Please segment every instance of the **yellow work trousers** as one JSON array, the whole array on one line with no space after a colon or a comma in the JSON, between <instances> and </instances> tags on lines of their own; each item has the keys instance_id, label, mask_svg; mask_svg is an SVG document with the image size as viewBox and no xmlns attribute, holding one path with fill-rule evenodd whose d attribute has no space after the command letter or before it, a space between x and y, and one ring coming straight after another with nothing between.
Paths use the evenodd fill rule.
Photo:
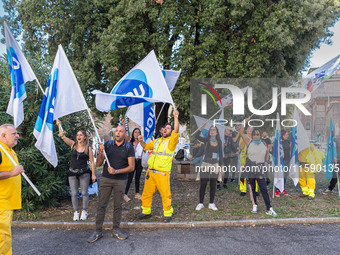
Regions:
<instances>
[{"instance_id":1,"label":"yellow work trousers","mask_svg":"<svg viewBox=\"0 0 340 255\"><path fill-rule=\"evenodd\" d=\"M11 226L13 214L13 210L0 210L0 254L3 255L11 255L12 253L12 245Z\"/></svg>"},{"instance_id":2,"label":"yellow work trousers","mask_svg":"<svg viewBox=\"0 0 340 255\"><path fill-rule=\"evenodd\" d=\"M172 217L173 209L171 205L171 201L170 180L170 172L155 173L149 170L147 170L144 188L142 195L142 214L151 214L152 201L154 193L158 190L161 196L163 205L163 212L165 217Z\"/></svg>"},{"instance_id":3,"label":"yellow work trousers","mask_svg":"<svg viewBox=\"0 0 340 255\"><path fill-rule=\"evenodd\" d=\"M242 179L244 180L243 183L241 178L240 182L240 191L244 193L248 192L247 191L247 180L246 178ZM259 188L256 180L255 184L256 183L255 191L258 192Z\"/></svg>"},{"instance_id":4,"label":"yellow work trousers","mask_svg":"<svg viewBox=\"0 0 340 255\"><path fill-rule=\"evenodd\" d=\"M299 170L299 180L300 186L304 195L309 195L314 197L315 183L315 178L314 173L311 173L309 169L310 168L304 168L300 167Z\"/></svg>"}]
</instances>

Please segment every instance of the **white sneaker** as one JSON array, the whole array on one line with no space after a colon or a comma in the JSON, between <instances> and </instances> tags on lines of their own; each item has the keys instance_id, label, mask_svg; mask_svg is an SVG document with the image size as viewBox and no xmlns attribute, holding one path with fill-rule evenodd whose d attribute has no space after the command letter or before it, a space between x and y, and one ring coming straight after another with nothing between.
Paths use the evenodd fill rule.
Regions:
<instances>
[{"instance_id":1,"label":"white sneaker","mask_svg":"<svg viewBox=\"0 0 340 255\"><path fill-rule=\"evenodd\" d=\"M88 215L87 211L83 210L81 214L80 220L86 220L88 216Z\"/></svg>"},{"instance_id":2,"label":"white sneaker","mask_svg":"<svg viewBox=\"0 0 340 255\"><path fill-rule=\"evenodd\" d=\"M253 205L253 207L251 213L255 213L253 214L257 213L257 205Z\"/></svg>"},{"instance_id":3,"label":"white sneaker","mask_svg":"<svg viewBox=\"0 0 340 255\"><path fill-rule=\"evenodd\" d=\"M272 206L266 213L268 215L270 215L274 217L277 217L279 215L273 210Z\"/></svg>"},{"instance_id":4,"label":"white sneaker","mask_svg":"<svg viewBox=\"0 0 340 255\"><path fill-rule=\"evenodd\" d=\"M199 203L196 207L195 210L198 211L199 211L204 208L204 207L203 203Z\"/></svg>"},{"instance_id":5,"label":"white sneaker","mask_svg":"<svg viewBox=\"0 0 340 255\"><path fill-rule=\"evenodd\" d=\"M73 221L79 221L79 212L77 211L74 212Z\"/></svg>"},{"instance_id":6,"label":"white sneaker","mask_svg":"<svg viewBox=\"0 0 340 255\"><path fill-rule=\"evenodd\" d=\"M218 209L214 203L209 203L209 204L208 208L212 210L217 211Z\"/></svg>"},{"instance_id":7,"label":"white sneaker","mask_svg":"<svg viewBox=\"0 0 340 255\"><path fill-rule=\"evenodd\" d=\"M129 202L131 200L125 193L123 197L125 202Z\"/></svg>"}]
</instances>

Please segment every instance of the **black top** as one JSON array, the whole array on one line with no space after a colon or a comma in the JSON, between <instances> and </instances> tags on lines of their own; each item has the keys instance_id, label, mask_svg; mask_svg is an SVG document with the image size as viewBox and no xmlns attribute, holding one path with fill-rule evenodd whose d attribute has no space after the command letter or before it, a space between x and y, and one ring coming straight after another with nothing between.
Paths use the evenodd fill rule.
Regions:
<instances>
[{"instance_id":1,"label":"black top","mask_svg":"<svg viewBox=\"0 0 340 255\"><path fill-rule=\"evenodd\" d=\"M116 170L122 169L127 167L129 166L128 162L128 158L133 157L131 158L135 158L135 152L133 146L129 143L124 140L122 144L118 146L115 142L115 140L110 140L112 141L105 142L104 147L106 153L111 166L112 167ZM128 173L118 174L110 174L109 175L107 162L106 161L103 168L103 172L102 176L107 178L114 179L124 180L128 178Z\"/></svg>"},{"instance_id":2,"label":"black top","mask_svg":"<svg viewBox=\"0 0 340 255\"><path fill-rule=\"evenodd\" d=\"M268 137L266 138L262 138L262 139L268 147L269 144L270 145L271 145L271 141Z\"/></svg>"},{"instance_id":3,"label":"black top","mask_svg":"<svg viewBox=\"0 0 340 255\"><path fill-rule=\"evenodd\" d=\"M232 136L225 136L224 153L225 157L227 156L231 157L235 157L236 156L237 148L235 145L234 141L233 140Z\"/></svg>"},{"instance_id":4,"label":"black top","mask_svg":"<svg viewBox=\"0 0 340 255\"><path fill-rule=\"evenodd\" d=\"M199 132L198 131L195 135L196 139L204 143L204 157L203 161L207 163L214 164L219 163L220 167L221 166L224 164L222 150L222 146L211 146L209 138L205 137L201 137ZM220 143L221 145L221 141L219 141Z\"/></svg>"},{"instance_id":5,"label":"black top","mask_svg":"<svg viewBox=\"0 0 340 255\"><path fill-rule=\"evenodd\" d=\"M282 159L286 162L289 162L290 160L290 142L287 138L286 140L283 140L282 143L284 154L284 159Z\"/></svg>"},{"instance_id":6,"label":"black top","mask_svg":"<svg viewBox=\"0 0 340 255\"><path fill-rule=\"evenodd\" d=\"M192 152L193 156L193 158L197 158L203 156L204 152L204 145L201 145L201 146L197 148L193 148Z\"/></svg>"},{"instance_id":7,"label":"black top","mask_svg":"<svg viewBox=\"0 0 340 255\"><path fill-rule=\"evenodd\" d=\"M75 148L73 151L72 149L71 157L70 168L73 169L77 169L82 170L81 173L91 173L91 172L88 168L88 164L89 156L84 152L78 152ZM74 176L77 175L77 174L70 171L68 175L70 176Z\"/></svg>"}]
</instances>

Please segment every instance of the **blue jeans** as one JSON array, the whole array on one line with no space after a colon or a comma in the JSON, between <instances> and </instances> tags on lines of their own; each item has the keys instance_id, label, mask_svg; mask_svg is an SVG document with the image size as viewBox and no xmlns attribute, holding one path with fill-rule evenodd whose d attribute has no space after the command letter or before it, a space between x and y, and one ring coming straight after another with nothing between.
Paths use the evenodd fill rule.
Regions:
<instances>
[{"instance_id":1,"label":"blue jeans","mask_svg":"<svg viewBox=\"0 0 340 255\"><path fill-rule=\"evenodd\" d=\"M83 199L82 198L83 203L83 207L82 209L87 211L88 209L89 198L88 189L90 181L91 175L88 173L86 173L81 175L77 178L76 176L70 176L68 177L70 189L71 189L71 199L74 211L78 211L78 195L79 183L80 185L81 191Z\"/></svg>"},{"instance_id":2,"label":"blue jeans","mask_svg":"<svg viewBox=\"0 0 340 255\"><path fill-rule=\"evenodd\" d=\"M201 166L202 165L203 157L202 156L200 157L194 158L192 161L192 163L196 166Z\"/></svg>"}]
</instances>

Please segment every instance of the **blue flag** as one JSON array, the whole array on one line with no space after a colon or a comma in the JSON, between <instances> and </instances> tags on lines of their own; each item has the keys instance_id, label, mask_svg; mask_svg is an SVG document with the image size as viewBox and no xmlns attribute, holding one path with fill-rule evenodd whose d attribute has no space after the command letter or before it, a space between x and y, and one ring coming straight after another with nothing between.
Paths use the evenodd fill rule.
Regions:
<instances>
[{"instance_id":1,"label":"blue flag","mask_svg":"<svg viewBox=\"0 0 340 255\"><path fill-rule=\"evenodd\" d=\"M281 132L280 123L278 120L277 122L275 134L275 138L273 144L273 150L272 157L274 169L274 186L280 190L282 193L284 189L284 177L282 169L283 161L284 154L283 149L281 137ZM278 112L277 114L277 119L279 119Z\"/></svg>"},{"instance_id":2,"label":"blue flag","mask_svg":"<svg viewBox=\"0 0 340 255\"><path fill-rule=\"evenodd\" d=\"M290 162L290 166L289 175L290 177L293 181L295 186L296 186L299 180L299 173L298 164L299 166L298 159L298 149L297 130L297 126L294 126L292 129L291 141Z\"/></svg>"},{"instance_id":3,"label":"blue flag","mask_svg":"<svg viewBox=\"0 0 340 255\"><path fill-rule=\"evenodd\" d=\"M332 121L332 118L330 118L330 125L327 143L325 162L326 172L326 176L327 180L331 179L333 175L333 159L337 157L337 153L334 138L334 129Z\"/></svg>"},{"instance_id":4,"label":"blue flag","mask_svg":"<svg viewBox=\"0 0 340 255\"><path fill-rule=\"evenodd\" d=\"M19 46L15 40L10 30L4 21L4 30L5 34L7 55L8 59L9 67L11 78L12 89L10 99L7 110L7 113L14 117L14 126L17 127L21 124L24 119L23 101L27 97L26 93L25 84L28 81L32 81L36 79L36 77L33 71L28 63Z\"/></svg>"}]
</instances>

